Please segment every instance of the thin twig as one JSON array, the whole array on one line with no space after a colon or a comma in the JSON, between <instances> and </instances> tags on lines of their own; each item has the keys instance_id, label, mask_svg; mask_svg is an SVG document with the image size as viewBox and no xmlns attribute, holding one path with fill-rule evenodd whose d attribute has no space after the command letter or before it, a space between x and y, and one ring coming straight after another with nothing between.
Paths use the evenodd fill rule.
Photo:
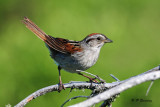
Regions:
<instances>
[{"instance_id":1,"label":"thin twig","mask_svg":"<svg viewBox=\"0 0 160 107\"><path fill-rule=\"evenodd\" d=\"M151 81L151 82L147 90L146 95L147 96L154 82L155 81Z\"/></svg>"},{"instance_id":2,"label":"thin twig","mask_svg":"<svg viewBox=\"0 0 160 107\"><path fill-rule=\"evenodd\" d=\"M64 102L61 106L62 107L68 102L74 99L81 98L89 98L89 96L77 96L73 97Z\"/></svg>"},{"instance_id":3,"label":"thin twig","mask_svg":"<svg viewBox=\"0 0 160 107\"><path fill-rule=\"evenodd\" d=\"M109 75L117 81L121 81L119 79L112 74Z\"/></svg>"}]
</instances>

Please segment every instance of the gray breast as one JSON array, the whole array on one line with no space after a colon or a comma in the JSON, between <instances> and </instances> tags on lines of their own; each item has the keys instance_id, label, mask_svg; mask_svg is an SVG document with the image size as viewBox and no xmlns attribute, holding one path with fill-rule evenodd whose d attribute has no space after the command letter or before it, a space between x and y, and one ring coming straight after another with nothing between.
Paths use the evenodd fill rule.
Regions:
<instances>
[{"instance_id":1,"label":"gray breast","mask_svg":"<svg viewBox=\"0 0 160 107\"><path fill-rule=\"evenodd\" d=\"M61 66L61 68L62 68L67 71L73 73L77 73L78 71L76 70L82 70L82 71L86 70L95 64L98 58L99 54L99 51L101 51L96 49L96 51L94 50L86 50L82 52L77 52L73 54L66 54L59 52L50 49L50 54L53 59L54 59L57 64Z\"/></svg>"}]
</instances>

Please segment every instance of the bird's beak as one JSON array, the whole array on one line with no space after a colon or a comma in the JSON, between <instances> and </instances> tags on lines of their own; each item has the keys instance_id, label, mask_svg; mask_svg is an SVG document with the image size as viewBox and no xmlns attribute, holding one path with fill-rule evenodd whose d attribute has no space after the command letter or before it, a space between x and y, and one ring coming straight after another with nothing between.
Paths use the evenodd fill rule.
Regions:
<instances>
[{"instance_id":1,"label":"bird's beak","mask_svg":"<svg viewBox=\"0 0 160 107\"><path fill-rule=\"evenodd\" d=\"M109 39L107 39L103 41L105 42L103 43L112 43L113 41Z\"/></svg>"}]
</instances>

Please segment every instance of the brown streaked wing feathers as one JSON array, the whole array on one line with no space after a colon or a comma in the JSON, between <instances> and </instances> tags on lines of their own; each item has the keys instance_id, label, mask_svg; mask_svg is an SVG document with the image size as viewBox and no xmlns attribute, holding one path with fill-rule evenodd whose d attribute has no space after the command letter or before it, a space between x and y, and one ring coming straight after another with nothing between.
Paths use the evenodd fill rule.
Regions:
<instances>
[{"instance_id":1,"label":"brown streaked wing feathers","mask_svg":"<svg viewBox=\"0 0 160 107\"><path fill-rule=\"evenodd\" d=\"M68 39L59 38L55 38L51 36L48 35L48 37L46 37L48 42L52 43L52 46L55 46L58 51L65 53L71 53L71 54L75 52L80 52L81 50L79 43L80 42L75 41L75 42L67 40Z\"/></svg>"}]
</instances>

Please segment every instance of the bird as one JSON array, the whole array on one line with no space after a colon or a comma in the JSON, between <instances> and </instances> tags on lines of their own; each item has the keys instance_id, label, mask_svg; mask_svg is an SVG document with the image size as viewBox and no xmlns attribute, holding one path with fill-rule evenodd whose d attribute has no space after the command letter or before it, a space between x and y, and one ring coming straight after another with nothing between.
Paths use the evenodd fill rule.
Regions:
<instances>
[{"instance_id":1,"label":"bird","mask_svg":"<svg viewBox=\"0 0 160 107\"><path fill-rule=\"evenodd\" d=\"M54 37L48 35L43 31L33 22L28 18L27 17L23 17L25 18L21 21L26 25L26 27L30 30L43 41L45 42L46 46L49 50L51 58L53 59L58 66L59 78L58 89L59 93L62 89L66 89L65 88L62 82L61 75L61 69L62 69L71 73L76 73L85 77L93 81L94 79L81 73L81 71L84 71L88 69L94 65L97 62L99 55L101 49L104 44L113 42L111 39L107 38L104 34L98 33L92 33L86 36L83 40L79 41L70 40L62 38Z\"/></svg>"}]
</instances>

